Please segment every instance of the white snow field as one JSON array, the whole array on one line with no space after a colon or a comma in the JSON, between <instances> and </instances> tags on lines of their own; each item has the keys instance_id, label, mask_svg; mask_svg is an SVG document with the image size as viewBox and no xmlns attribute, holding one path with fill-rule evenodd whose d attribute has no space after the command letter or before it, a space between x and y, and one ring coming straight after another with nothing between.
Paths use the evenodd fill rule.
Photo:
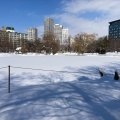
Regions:
<instances>
[{"instance_id":1,"label":"white snow field","mask_svg":"<svg viewBox=\"0 0 120 120\"><path fill-rule=\"evenodd\" d=\"M120 53L108 53L105 55L87 54L79 56L75 54L68 54L48 55L28 54L24 55L20 54L2 54L1 52L0 57L0 120L120 120L120 80L114 80L114 73L116 69L120 75ZM8 94L8 65L10 65L11 87L10 85L11 90ZM104 74L103 78L99 74L99 68Z\"/></svg>"}]
</instances>

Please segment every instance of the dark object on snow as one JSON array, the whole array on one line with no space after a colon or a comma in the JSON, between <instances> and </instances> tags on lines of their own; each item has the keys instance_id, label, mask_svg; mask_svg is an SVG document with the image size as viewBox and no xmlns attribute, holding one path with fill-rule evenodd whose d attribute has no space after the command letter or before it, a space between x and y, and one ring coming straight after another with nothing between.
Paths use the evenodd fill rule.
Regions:
<instances>
[{"instance_id":1,"label":"dark object on snow","mask_svg":"<svg viewBox=\"0 0 120 120\"><path fill-rule=\"evenodd\" d=\"M119 80L119 76L117 71L115 71L114 79L117 80Z\"/></svg>"},{"instance_id":2,"label":"dark object on snow","mask_svg":"<svg viewBox=\"0 0 120 120\"><path fill-rule=\"evenodd\" d=\"M99 73L102 78L103 76L103 72L99 70Z\"/></svg>"}]
</instances>

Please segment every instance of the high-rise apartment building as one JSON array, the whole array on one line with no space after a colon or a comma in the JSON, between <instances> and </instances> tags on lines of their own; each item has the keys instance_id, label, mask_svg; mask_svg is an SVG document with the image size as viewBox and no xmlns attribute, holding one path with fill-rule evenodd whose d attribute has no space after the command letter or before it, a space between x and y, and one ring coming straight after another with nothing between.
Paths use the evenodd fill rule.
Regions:
<instances>
[{"instance_id":1,"label":"high-rise apartment building","mask_svg":"<svg viewBox=\"0 0 120 120\"><path fill-rule=\"evenodd\" d=\"M56 38L56 39L60 41L60 44L62 44L62 32L63 26L59 24L55 24L54 29L54 34Z\"/></svg>"},{"instance_id":2,"label":"high-rise apartment building","mask_svg":"<svg viewBox=\"0 0 120 120\"><path fill-rule=\"evenodd\" d=\"M13 45L14 48L19 47L23 46L22 45L22 41L24 40L27 40L28 36L28 35L24 33L14 32L8 32L9 36L9 40Z\"/></svg>"},{"instance_id":3,"label":"high-rise apartment building","mask_svg":"<svg viewBox=\"0 0 120 120\"><path fill-rule=\"evenodd\" d=\"M54 20L51 18L45 18L44 21L44 34L54 34Z\"/></svg>"},{"instance_id":4,"label":"high-rise apartment building","mask_svg":"<svg viewBox=\"0 0 120 120\"><path fill-rule=\"evenodd\" d=\"M7 27L3 26L2 29L1 31L0 29L0 37L1 41L9 40L9 42L11 42L13 46L14 50L16 47L20 47L22 45L22 41L25 40L29 39L28 38L28 35L24 33L15 32L14 28L12 27Z\"/></svg>"},{"instance_id":5,"label":"high-rise apartment building","mask_svg":"<svg viewBox=\"0 0 120 120\"><path fill-rule=\"evenodd\" d=\"M28 28L27 31L28 36L28 40L30 40L34 41L38 39L38 30L35 28Z\"/></svg>"},{"instance_id":6,"label":"high-rise apartment building","mask_svg":"<svg viewBox=\"0 0 120 120\"><path fill-rule=\"evenodd\" d=\"M68 28L66 29L62 29L62 44L66 44L68 42L68 38L69 34Z\"/></svg>"},{"instance_id":7,"label":"high-rise apartment building","mask_svg":"<svg viewBox=\"0 0 120 120\"><path fill-rule=\"evenodd\" d=\"M120 40L120 20L116 20L116 21L109 22L109 39L112 40Z\"/></svg>"}]
</instances>

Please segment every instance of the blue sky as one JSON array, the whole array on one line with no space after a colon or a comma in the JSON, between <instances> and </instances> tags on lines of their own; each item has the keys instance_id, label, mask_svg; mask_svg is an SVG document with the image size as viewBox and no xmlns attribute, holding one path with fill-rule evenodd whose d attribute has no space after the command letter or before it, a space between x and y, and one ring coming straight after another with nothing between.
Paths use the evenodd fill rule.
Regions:
<instances>
[{"instance_id":1,"label":"blue sky","mask_svg":"<svg viewBox=\"0 0 120 120\"><path fill-rule=\"evenodd\" d=\"M68 28L69 30L70 35L74 36L78 33L83 32L90 34L95 33L99 35L99 36L103 36L108 34L108 22L112 21L113 20L119 19L120 13L120 9L119 4L120 6L120 1L118 0L100 0L102 1L95 0L1 0L0 3L0 27L5 26L10 26L14 27L17 32L26 32L26 29L30 27L36 27L39 31L39 35L40 37L43 33L43 29L44 19L46 17L52 17L57 24L61 24L65 27L63 28Z\"/></svg>"},{"instance_id":2,"label":"blue sky","mask_svg":"<svg viewBox=\"0 0 120 120\"><path fill-rule=\"evenodd\" d=\"M1 0L0 3L0 14L1 18L0 22L0 26L11 26L15 27L16 32L17 31L24 32L26 28L33 27L39 27L37 26L42 25L44 20L45 16L48 16L55 13L59 12L59 10L58 10L60 6L60 0L9 0Z\"/></svg>"}]
</instances>

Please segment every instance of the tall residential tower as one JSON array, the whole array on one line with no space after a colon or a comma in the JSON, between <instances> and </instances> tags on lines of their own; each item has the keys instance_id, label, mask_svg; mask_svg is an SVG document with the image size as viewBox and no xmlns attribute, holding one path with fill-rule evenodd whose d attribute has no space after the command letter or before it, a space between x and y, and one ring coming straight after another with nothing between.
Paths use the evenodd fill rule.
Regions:
<instances>
[{"instance_id":1,"label":"tall residential tower","mask_svg":"<svg viewBox=\"0 0 120 120\"><path fill-rule=\"evenodd\" d=\"M117 20L109 22L109 39L112 40L120 40L120 19L118 20Z\"/></svg>"},{"instance_id":2,"label":"tall residential tower","mask_svg":"<svg viewBox=\"0 0 120 120\"><path fill-rule=\"evenodd\" d=\"M30 40L34 41L38 39L38 32L36 28L28 28L27 30L28 36L28 40Z\"/></svg>"},{"instance_id":3,"label":"tall residential tower","mask_svg":"<svg viewBox=\"0 0 120 120\"><path fill-rule=\"evenodd\" d=\"M54 29L54 34L58 41L59 39L60 43L61 45L62 43L62 32L63 26L59 24L55 24Z\"/></svg>"},{"instance_id":4,"label":"tall residential tower","mask_svg":"<svg viewBox=\"0 0 120 120\"><path fill-rule=\"evenodd\" d=\"M69 33L68 28L64 29L62 29L62 44L66 44L67 41L68 43L68 38L69 34L68 31Z\"/></svg>"},{"instance_id":5,"label":"tall residential tower","mask_svg":"<svg viewBox=\"0 0 120 120\"><path fill-rule=\"evenodd\" d=\"M54 34L54 20L51 18L45 18L44 21L44 34Z\"/></svg>"}]
</instances>

